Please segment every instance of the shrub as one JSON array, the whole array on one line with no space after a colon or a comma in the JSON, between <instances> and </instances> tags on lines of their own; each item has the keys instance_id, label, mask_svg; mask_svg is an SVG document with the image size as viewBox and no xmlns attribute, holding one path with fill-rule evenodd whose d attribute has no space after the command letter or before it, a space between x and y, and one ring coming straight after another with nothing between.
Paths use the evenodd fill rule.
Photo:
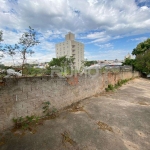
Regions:
<instances>
[{"instance_id":1,"label":"shrub","mask_svg":"<svg viewBox=\"0 0 150 150\"><path fill-rule=\"evenodd\" d=\"M106 89L105 87L106 92L116 89L121 86L127 82L132 79L131 77L131 79L127 79L121 80L118 81L117 84L114 85L114 86L111 84L110 83Z\"/></svg>"},{"instance_id":2,"label":"shrub","mask_svg":"<svg viewBox=\"0 0 150 150\"><path fill-rule=\"evenodd\" d=\"M110 90L113 90L114 88L112 84L109 84L108 87Z\"/></svg>"}]
</instances>

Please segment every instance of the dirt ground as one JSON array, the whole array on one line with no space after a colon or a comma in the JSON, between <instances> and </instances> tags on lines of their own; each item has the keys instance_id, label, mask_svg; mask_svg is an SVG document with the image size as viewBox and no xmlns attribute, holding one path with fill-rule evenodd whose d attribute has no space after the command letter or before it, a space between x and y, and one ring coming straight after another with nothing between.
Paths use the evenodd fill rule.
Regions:
<instances>
[{"instance_id":1,"label":"dirt ground","mask_svg":"<svg viewBox=\"0 0 150 150\"><path fill-rule=\"evenodd\" d=\"M113 92L98 94L90 98L88 98L75 105L69 107L60 113L59 116L54 119L47 120L33 130L24 132L22 131L14 131L16 132L8 131L0 134L0 150L150 150L150 80L141 78L137 78L127 83L117 90Z\"/></svg>"}]
</instances>

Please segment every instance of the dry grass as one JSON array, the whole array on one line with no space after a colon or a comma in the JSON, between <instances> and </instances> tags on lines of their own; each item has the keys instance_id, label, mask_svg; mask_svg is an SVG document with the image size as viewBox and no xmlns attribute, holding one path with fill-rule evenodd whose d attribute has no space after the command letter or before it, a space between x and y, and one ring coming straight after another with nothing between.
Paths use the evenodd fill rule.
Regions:
<instances>
[{"instance_id":1,"label":"dry grass","mask_svg":"<svg viewBox=\"0 0 150 150\"><path fill-rule=\"evenodd\" d=\"M107 130L111 132L113 132L113 129L110 127L105 123L99 121L97 124L99 127L99 129L102 129L103 131Z\"/></svg>"},{"instance_id":2,"label":"dry grass","mask_svg":"<svg viewBox=\"0 0 150 150\"><path fill-rule=\"evenodd\" d=\"M62 143L66 148L66 143L68 143L72 145L72 146L76 146L76 142L70 138L69 132L65 131L63 132L65 133L61 133L62 137Z\"/></svg>"}]
</instances>

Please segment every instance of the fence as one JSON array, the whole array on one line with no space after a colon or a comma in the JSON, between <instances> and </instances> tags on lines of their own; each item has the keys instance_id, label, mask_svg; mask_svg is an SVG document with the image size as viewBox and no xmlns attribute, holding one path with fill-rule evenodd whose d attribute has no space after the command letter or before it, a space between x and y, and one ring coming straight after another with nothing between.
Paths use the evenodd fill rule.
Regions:
<instances>
[{"instance_id":1,"label":"fence","mask_svg":"<svg viewBox=\"0 0 150 150\"><path fill-rule=\"evenodd\" d=\"M65 107L88 97L92 96L105 90L108 84L113 84L117 83L120 79L128 79L134 77L138 77L140 73L129 71L122 71L117 73L111 72L99 73L98 76L90 75L86 75L84 74L80 76L75 77L73 76L69 78L63 78L46 76L40 77L30 77L12 78L8 78L0 84L0 131L1 131L10 127L13 125L12 119L22 116L24 117L28 115L29 116L33 115L40 116L42 115L42 102L49 101L55 108L59 110Z\"/></svg>"}]
</instances>

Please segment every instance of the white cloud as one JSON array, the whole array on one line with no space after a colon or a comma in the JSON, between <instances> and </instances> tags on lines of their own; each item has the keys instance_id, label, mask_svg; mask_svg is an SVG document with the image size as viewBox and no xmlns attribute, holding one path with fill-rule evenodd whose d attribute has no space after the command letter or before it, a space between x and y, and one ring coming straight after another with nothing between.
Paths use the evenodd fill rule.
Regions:
<instances>
[{"instance_id":1,"label":"white cloud","mask_svg":"<svg viewBox=\"0 0 150 150\"><path fill-rule=\"evenodd\" d=\"M89 60L105 60L103 59L108 60L113 60L117 59L120 60L124 60L124 58L128 53L132 53L131 52L130 50L118 49L115 50L114 48L114 50L110 49L111 50L107 50L103 51L103 50L98 52L96 55L94 55L90 52L86 51L85 54L85 58L87 58Z\"/></svg>"},{"instance_id":2,"label":"white cloud","mask_svg":"<svg viewBox=\"0 0 150 150\"><path fill-rule=\"evenodd\" d=\"M31 55L33 56L29 56L28 54L26 62L29 63L37 63L44 62L48 62L53 58L55 57L55 53L54 52L48 53L49 52L45 53L44 51L44 55L42 52L35 52L35 53ZM11 57L5 55L5 57L1 59L0 63L1 61L1 63L5 63L7 65L13 65L13 61ZM22 60L20 55L18 54L16 54L14 58L15 58L14 61L15 65L19 65L17 64L21 65L22 64Z\"/></svg>"},{"instance_id":3,"label":"white cloud","mask_svg":"<svg viewBox=\"0 0 150 150\"><path fill-rule=\"evenodd\" d=\"M103 29L108 30L121 30L120 26L123 26L128 32L128 28L132 28L136 29L135 23L144 22L149 19L150 11L148 7L144 6L139 8L133 0L116 0L112 1L108 0L103 1L93 0L84 0L80 1L70 0L54 0L36 0L32 1L26 0L19 0L17 4L16 4L2 0L0 15L2 20L0 25L1 27L6 26L15 28L19 29L21 28L23 29L29 26L29 25L35 28L41 29L42 31L47 30L57 30L61 31L66 30L71 30L79 32L84 31L96 29L99 30Z\"/></svg>"},{"instance_id":4,"label":"white cloud","mask_svg":"<svg viewBox=\"0 0 150 150\"><path fill-rule=\"evenodd\" d=\"M148 37L139 37L141 38L136 38L130 40L135 41L141 42L145 41Z\"/></svg>"},{"instance_id":5,"label":"white cloud","mask_svg":"<svg viewBox=\"0 0 150 150\"><path fill-rule=\"evenodd\" d=\"M150 9L146 6L142 6L141 9L144 11Z\"/></svg>"},{"instance_id":6,"label":"white cloud","mask_svg":"<svg viewBox=\"0 0 150 150\"><path fill-rule=\"evenodd\" d=\"M11 30L4 30L3 33L3 37L4 41L2 41L6 44L14 44L18 43L20 36L21 38L22 33L18 32L18 33L10 31Z\"/></svg>"},{"instance_id":7,"label":"white cloud","mask_svg":"<svg viewBox=\"0 0 150 150\"><path fill-rule=\"evenodd\" d=\"M89 41L85 43L100 45L101 48L105 43L112 40L139 34L150 33L150 18L149 20L150 13L150 9L148 5L146 7L146 4L150 4L145 0L139 0L135 2L135 0L112 0L114 1L106 0L33 0L35 1L28 0L8 1L4 0L0 0L0 30L2 29L4 33L4 37L5 43L13 44L17 42L22 33L30 26L32 27L40 33L39 39L42 43L38 46L40 49L39 54L36 58L41 55L41 58L45 59L45 55L44 51L49 52L49 57L54 56L55 50L54 46L55 44L53 40L56 39L62 39L67 32L71 31L77 34L82 33L80 37L77 35L78 39L85 40ZM142 6L137 4L146 3ZM15 33L11 31L15 29Z\"/></svg>"},{"instance_id":8,"label":"white cloud","mask_svg":"<svg viewBox=\"0 0 150 150\"><path fill-rule=\"evenodd\" d=\"M97 46L101 49L109 49L107 48L112 49L113 49L113 44L109 43L105 43L107 44L96 44L96 46Z\"/></svg>"}]
</instances>

